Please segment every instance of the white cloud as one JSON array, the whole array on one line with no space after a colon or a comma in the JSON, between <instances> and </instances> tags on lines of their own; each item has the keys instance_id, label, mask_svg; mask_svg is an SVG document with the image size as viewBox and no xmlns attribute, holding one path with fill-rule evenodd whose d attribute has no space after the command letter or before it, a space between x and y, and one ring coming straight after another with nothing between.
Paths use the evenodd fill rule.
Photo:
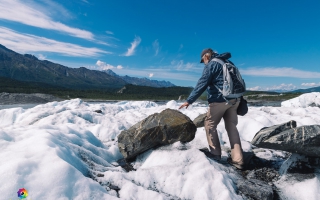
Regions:
<instances>
[{"instance_id":1,"label":"white cloud","mask_svg":"<svg viewBox=\"0 0 320 200\"><path fill-rule=\"evenodd\" d=\"M153 72L152 74L151 72L149 75L150 78L154 76Z\"/></svg>"},{"instance_id":2,"label":"white cloud","mask_svg":"<svg viewBox=\"0 0 320 200\"><path fill-rule=\"evenodd\" d=\"M318 83L302 83L301 85L305 87L316 87L320 86L320 82Z\"/></svg>"},{"instance_id":3,"label":"white cloud","mask_svg":"<svg viewBox=\"0 0 320 200\"><path fill-rule=\"evenodd\" d=\"M99 60L96 62L96 64L99 68L98 69L102 70L113 69L114 67L115 66L106 63Z\"/></svg>"},{"instance_id":4,"label":"white cloud","mask_svg":"<svg viewBox=\"0 0 320 200\"><path fill-rule=\"evenodd\" d=\"M297 87L295 85L291 84L286 84L282 83L282 84L269 87L266 88L267 91L272 90L284 90L288 91L297 89Z\"/></svg>"},{"instance_id":5,"label":"white cloud","mask_svg":"<svg viewBox=\"0 0 320 200\"><path fill-rule=\"evenodd\" d=\"M303 78L320 78L320 73L318 72L305 71L291 68L284 67L282 68L271 67L261 68L254 67L256 68L240 69L241 74L244 75L253 76L272 77L284 77Z\"/></svg>"},{"instance_id":6,"label":"white cloud","mask_svg":"<svg viewBox=\"0 0 320 200\"><path fill-rule=\"evenodd\" d=\"M111 31L104 31L108 34L113 35L115 34Z\"/></svg>"},{"instance_id":7,"label":"white cloud","mask_svg":"<svg viewBox=\"0 0 320 200\"><path fill-rule=\"evenodd\" d=\"M96 65L100 67L105 65L106 63L99 60L96 62Z\"/></svg>"},{"instance_id":8,"label":"white cloud","mask_svg":"<svg viewBox=\"0 0 320 200\"><path fill-rule=\"evenodd\" d=\"M94 36L91 32L71 27L59 22L52 19L48 14L52 13L52 6L42 6L31 1L9 0L1 0L0 7L0 19L8 20L9 21L13 21L27 25L45 29L59 31L57 32L62 32L75 37L91 40L94 40ZM58 4L54 3L50 1L46 1L50 4L58 8Z\"/></svg>"},{"instance_id":9,"label":"white cloud","mask_svg":"<svg viewBox=\"0 0 320 200\"><path fill-rule=\"evenodd\" d=\"M136 36L134 40L131 44L131 46L125 54L125 56L130 56L134 55L136 47L140 44L141 40L142 39L138 36Z\"/></svg>"},{"instance_id":10,"label":"white cloud","mask_svg":"<svg viewBox=\"0 0 320 200\"><path fill-rule=\"evenodd\" d=\"M256 91L260 91L263 89L259 86L257 86L250 88L246 88L247 90Z\"/></svg>"},{"instance_id":11,"label":"white cloud","mask_svg":"<svg viewBox=\"0 0 320 200\"><path fill-rule=\"evenodd\" d=\"M111 53L97 48L89 48L69 43L60 42L55 40L28 34L19 33L7 28L0 27L0 43L8 48L21 53L40 52L48 52L57 53L63 55L71 56L88 57L97 56L101 54L109 54Z\"/></svg>"},{"instance_id":12,"label":"white cloud","mask_svg":"<svg viewBox=\"0 0 320 200\"><path fill-rule=\"evenodd\" d=\"M38 54L38 59L41 60L46 60L46 56L42 54Z\"/></svg>"},{"instance_id":13,"label":"white cloud","mask_svg":"<svg viewBox=\"0 0 320 200\"><path fill-rule=\"evenodd\" d=\"M123 66L121 65L114 66L110 64L108 64L105 62L99 60L96 62L96 66L90 66L87 68L95 70L99 70L102 71L100 70L116 69L123 69Z\"/></svg>"},{"instance_id":14,"label":"white cloud","mask_svg":"<svg viewBox=\"0 0 320 200\"><path fill-rule=\"evenodd\" d=\"M251 88L247 88L247 90L258 91L269 91L282 90L289 91L298 89L295 85L291 84L292 83L288 84L283 83L279 85L275 85L267 87L256 86Z\"/></svg>"},{"instance_id":15,"label":"white cloud","mask_svg":"<svg viewBox=\"0 0 320 200\"><path fill-rule=\"evenodd\" d=\"M155 40L152 44L153 48L155 52L155 56L157 56L159 52L160 49L158 40Z\"/></svg>"}]
</instances>

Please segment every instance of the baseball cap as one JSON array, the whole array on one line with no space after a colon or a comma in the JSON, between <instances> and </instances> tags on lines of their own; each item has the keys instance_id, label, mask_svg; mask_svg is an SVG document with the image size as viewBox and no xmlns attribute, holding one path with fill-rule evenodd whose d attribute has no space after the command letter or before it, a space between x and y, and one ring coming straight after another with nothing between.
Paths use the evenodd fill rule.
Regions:
<instances>
[{"instance_id":1,"label":"baseball cap","mask_svg":"<svg viewBox=\"0 0 320 200\"><path fill-rule=\"evenodd\" d=\"M201 53L201 58L200 63L203 63L203 59L202 58L206 53L210 53L213 54L214 53L212 49L211 48L208 48L204 49Z\"/></svg>"}]
</instances>

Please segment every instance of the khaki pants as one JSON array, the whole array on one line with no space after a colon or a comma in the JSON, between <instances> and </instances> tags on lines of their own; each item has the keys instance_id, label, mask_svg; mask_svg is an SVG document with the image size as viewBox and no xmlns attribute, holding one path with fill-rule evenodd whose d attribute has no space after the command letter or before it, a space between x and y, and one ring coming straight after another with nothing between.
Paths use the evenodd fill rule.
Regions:
<instances>
[{"instance_id":1,"label":"khaki pants","mask_svg":"<svg viewBox=\"0 0 320 200\"><path fill-rule=\"evenodd\" d=\"M225 123L225 127L228 134L229 139L231 147L231 157L233 161L243 165L243 156L240 139L239 133L236 126L238 122L237 109L239 104L239 100L236 102L236 100L230 100L228 105L226 105L226 102L218 103L210 103L208 113L207 111L207 116L205 120L205 128L207 136L208 143L210 148L210 152L214 155L221 156L221 148L219 138L217 132L217 126L223 117ZM231 104L235 103L234 105Z\"/></svg>"}]
</instances>

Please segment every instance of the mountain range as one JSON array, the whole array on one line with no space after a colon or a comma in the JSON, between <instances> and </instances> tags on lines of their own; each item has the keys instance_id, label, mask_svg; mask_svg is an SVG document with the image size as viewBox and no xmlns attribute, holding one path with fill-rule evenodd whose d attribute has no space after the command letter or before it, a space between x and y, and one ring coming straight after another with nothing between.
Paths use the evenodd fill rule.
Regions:
<instances>
[{"instance_id":1,"label":"mountain range","mask_svg":"<svg viewBox=\"0 0 320 200\"><path fill-rule=\"evenodd\" d=\"M74 89L93 89L116 90L128 84L157 87L168 87L175 86L171 83L166 81L160 81L150 80L146 78L137 78L126 76L119 76L112 72L111 70L106 72L95 70L90 70L84 67L76 68L72 68L48 61L49 60L40 60L34 56L29 54L22 55L11 50L0 44L0 77L8 78L14 80L27 82L42 83L65 88Z\"/></svg>"},{"instance_id":2,"label":"mountain range","mask_svg":"<svg viewBox=\"0 0 320 200\"><path fill-rule=\"evenodd\" d=\"M320 92L320 87L314 87L312 88L304 89L300 89L292 91L292 93L307 93L316 92Z\"/></svg>"},{"instance_id":3,"label":"mountain range","mask_svg":"<svg viewBox=\"0 0 320 200\"><path fill-rule=\"evenodd\" d=\"M174 87L175 85L168 81L163 81L151 80L147 78L143 78L131 77L126 75L124 76L120 76L116 74L116 73L109 69L108 70L104 70L104 72L112 76L117 77L122 79L126 82L133 85L147 86L154 87Z\"/></svg>"}]
</instances>

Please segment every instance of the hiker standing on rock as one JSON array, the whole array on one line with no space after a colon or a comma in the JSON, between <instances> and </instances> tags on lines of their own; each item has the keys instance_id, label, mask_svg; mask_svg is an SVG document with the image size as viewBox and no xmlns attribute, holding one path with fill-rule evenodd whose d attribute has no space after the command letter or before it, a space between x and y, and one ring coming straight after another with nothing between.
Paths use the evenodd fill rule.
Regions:
<instances>
[{"instance_id":1,"label":"hiker standing on rock","mask_svg":"<svg viewBox=\"0 0 320 200\"><path fill-rule=\"evenodd\" d=\"M221 148L217 130L217 126L223 117L226 130L227 131L231 147L231 159L228 157L228 162L239 169L243 169L244 164L243 157L243 153L241 145L239 133L236 126L238 122L237 111L239 103L239 98L226 98L222 93L222 89L224 85L223 70L223 64L227 62L233 64L233 63L227 60L231 57L231 53L218 54L209 48L203 50L201 54L201 59L200 63L204 63L205 65L202 75L198 81L196 86L188 97L186 102L179 107L179 109L186 107L186 108L198 99L197 98L207 89L207 98L209 105L209 107L205 121L205 128L210 151L209 157L217 160L221 160Z\"/></svg>"}]
</instances>

